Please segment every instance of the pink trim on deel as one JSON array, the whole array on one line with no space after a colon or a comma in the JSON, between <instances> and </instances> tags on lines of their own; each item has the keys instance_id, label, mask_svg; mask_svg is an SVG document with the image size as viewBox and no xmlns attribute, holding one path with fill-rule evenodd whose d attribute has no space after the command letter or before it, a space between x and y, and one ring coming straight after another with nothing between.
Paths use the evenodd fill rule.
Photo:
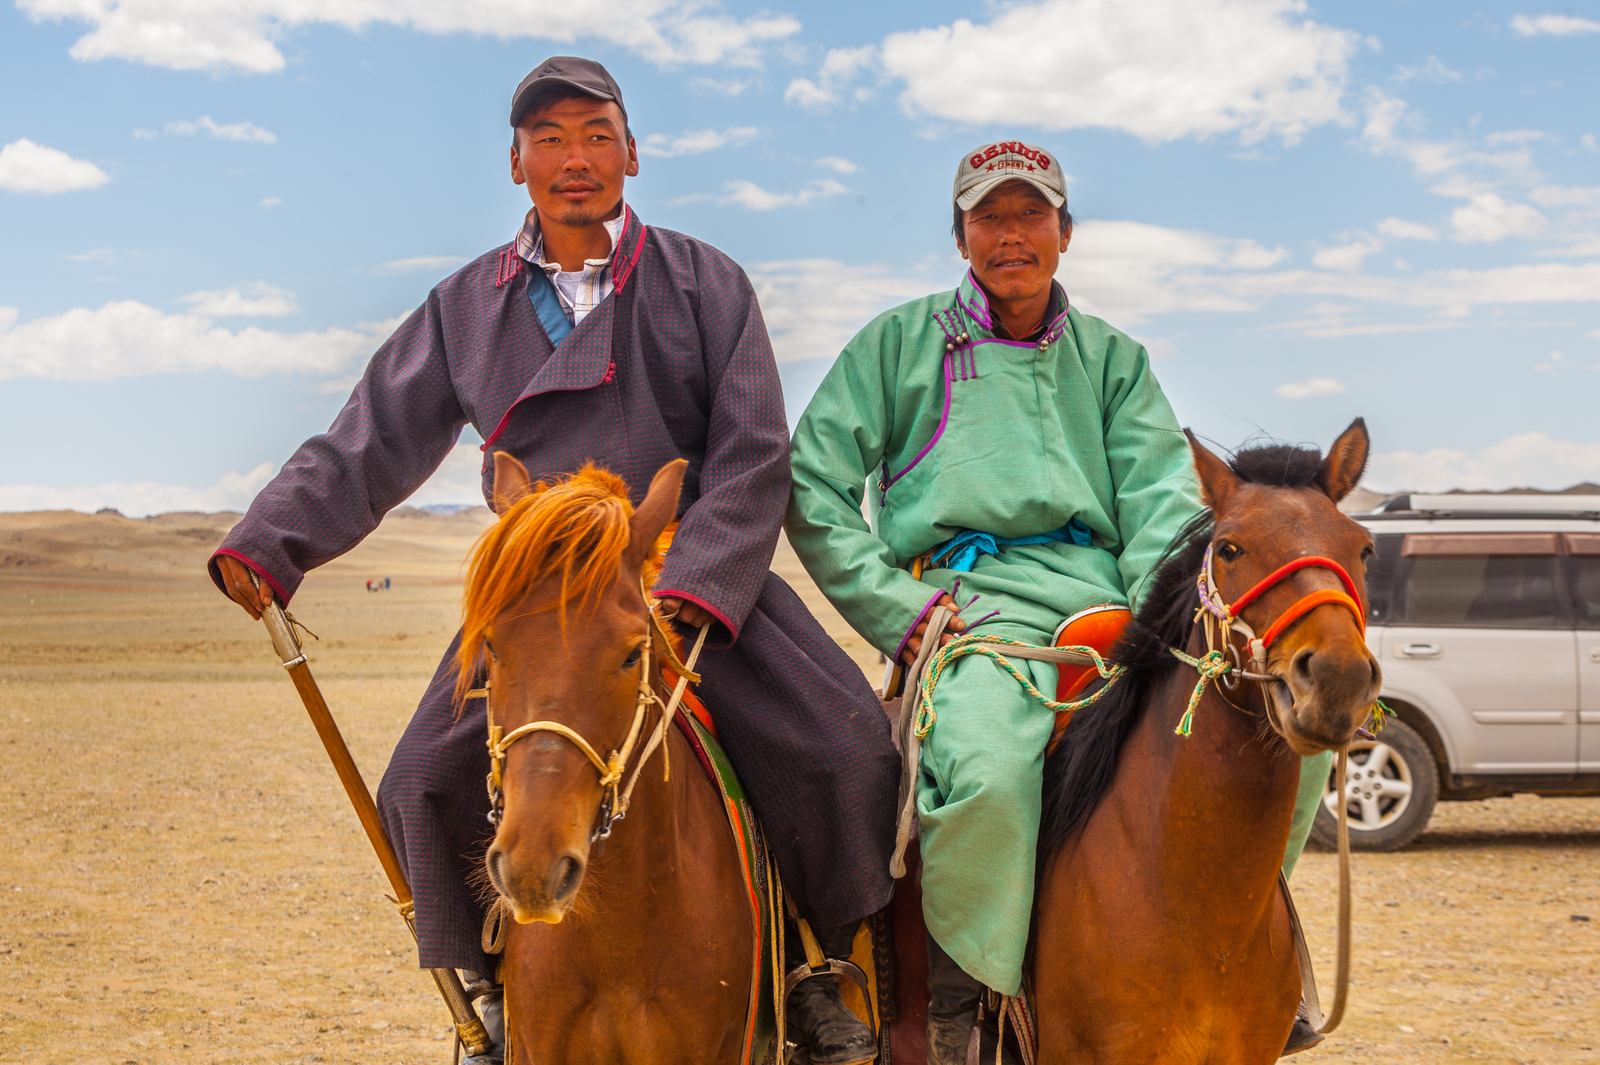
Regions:
<instances>
[{"instance_id":1,"label":"pink trim on deel","mask_svg":"<svg viewBox=\"0 0 1600 1065\"><path fill-rule=\"evenodd\" d=\"M681 590L671 589L654 589L651 594L658 599L665 597L673 597L689 601L701 607L710 613L727 628L735 641L738 635L738 629L726 615L699 597Z\"/></svg>"},{"instance_id":2,"label":"pink trim on deel","mask_svg":"<svg viewBox=\"0 0 1600 1065\"><path fill-rule=\"evenodd\" d=\"M892 661L899 663L901 659L901 655L914 633L917 626L921 624L932 608L942 596L948 594L941 589L935 592L912 622L892 657Z\"/></svg>"},{"instance_id":3,"label":"pink trim on deel","mask_svg":"<svg viewBox=\"0 0 1600 1065\"><path fill-rule=\"evenodd\" d=\"M950 412L953 386L953 370L951 356L947 353L944 359L944 375L946 383L943 410L940 423L931 439L907 465L896 474L880 484L880 505L886 503L888 489L904 476L919 462L924 458L939 440L947 425Z\"/></svg>"},{"instance_id":4,"label":"pink trim on deel","mask_svg":"<svg viewBox=\"0 0 1600 1065\"><path fill-rule=\"evenodd\" d=\"M287 605L290 598L276 579L261 565L254 560L232 549L219 549L214 552L214 556L227 556L243 563L269 584L280 605Z\"/></svg>"}]
</instances>

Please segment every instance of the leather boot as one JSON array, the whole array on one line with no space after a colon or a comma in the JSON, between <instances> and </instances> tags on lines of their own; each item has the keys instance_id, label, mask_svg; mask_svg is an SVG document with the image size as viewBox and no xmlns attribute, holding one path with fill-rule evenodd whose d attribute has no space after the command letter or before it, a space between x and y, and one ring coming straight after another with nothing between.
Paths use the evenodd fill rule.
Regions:
<instances>
[{"instance_id":1,"label":"leather boot","mask_svg":"<svg viewBox=\"0 0 1600 1065\"><path fill-rule=\"evenodd\" d=\"M981 1011L986 1015L979 1021L979 1003L986 990L983 984L966 973L955 960L940 947L930 934L927 939L929 963L928 1065L967 1065L974 1028L979 1027L978 1060L985 1065L994 1061L1000 1034L998 1016L991 1010ZM1012 1048L1016 1037L1013 1033L1008 1039L1000 1059L1003 1065L1018 1065L1018 1059Z\"/></svg>"},{"instance_id":2,"label":"leather boot","mask_svg":"<svg viewBox=\"0 0 1600 1065\"><path fill-rule=\"evenodd\" d=\"M794 987L786 1003L788 1038L807 1047L812 1065L864 1065L877 1057L878 1047L872 1029L843 1004L838 979L829 972L804 979ZM812 930L826 958L848 961L859 920L827 929L813 926ZM785 937L786 967L790 971L807 963L797 924L790 923Z\"/></svg>"},{"instance_id":3,"label":"leather boot","mask_svg":"<svg viewBox=\"0 0 1600 1065\"><path fill-rule=\"evenodd\" d=\"M976 1022L979 1000L984 990L983 985L963 971L929 934L927 940L930 1003L928 1015L928 1065L966 1065L971 1034Z\"/></svg>"},{"instance_id":4,"label":"leather boot","mask_svg":"<svg viewBox=\"0 0 1600 1065\"><path fill-rule=\"evenodd\" d=\"M462 970L468 993L475 996L473 1000L485 1029L493 1045L489 1052L477 1055L466 1055L460 1065L503 1065L505 1054L505 1028L503 988L497 985L489 985L487 980L471 970Z\"/></svg>"},{"instance_id":5,"label":"leather boot","mask_svg":"<svg viewBox=\"0 0 1600 1065\"><path fill-rule=\"evenodd\" d=\"M1303 1000L1297 1013L1283 1053L1279 1057L1285 1057L1316 1046L1326 1038L1315 1029L1307 1018Z\"/></svg>"}]
</instances>

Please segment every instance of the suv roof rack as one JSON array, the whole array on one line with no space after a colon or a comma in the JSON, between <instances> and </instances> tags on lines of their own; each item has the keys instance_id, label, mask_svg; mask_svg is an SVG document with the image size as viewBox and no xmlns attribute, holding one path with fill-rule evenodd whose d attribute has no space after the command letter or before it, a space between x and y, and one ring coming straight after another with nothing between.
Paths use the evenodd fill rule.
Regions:
<instances>
[{"instance_id":1,"label":"suv roof rack","mask_svg":"<svg viewBox=\"0 0 1600 1065\"><path fill-rule=\"evenodd\" d=\"M1369 516L1399 517L1422 514L1435 518L1499 516L1586 518L1600 518L1600 495L1518 494L1485 494L1458 493L1441 495L1404 494L1391 497L1376 507Z\"/></svg>"}]
</instances>

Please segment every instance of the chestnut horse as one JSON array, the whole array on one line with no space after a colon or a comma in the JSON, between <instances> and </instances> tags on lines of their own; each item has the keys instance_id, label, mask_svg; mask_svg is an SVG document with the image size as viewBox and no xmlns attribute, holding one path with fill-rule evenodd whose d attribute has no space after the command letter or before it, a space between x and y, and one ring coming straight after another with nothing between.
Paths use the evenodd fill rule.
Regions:
<instances>
[{"instance_id":1,"label":"chestnut horse","mask_svg":"<svg viewBox=\"0 0 1600 1065\"><path fill-rule=\"evenodd\" d=\"M504 964L509 1063L737 1064L742 1058L756 940L743 875L722 799L677 728L664 730L670 781L659 756L644 765L625 813L605 840L618 795L577 741L585 741L601 762L623 751L623 780L637 770L665 707L640 695L652 657L652 631L644 591L660 567L658 542L676 511L685 462L677 460L660 469L636 512L619 477L591 468L551 486L531 485L525 467L501 451L495 455L494 493L500 518L474 550L467 587L461 648L462 692L472 687L487 657L491 721L517 742L503 747L503 812L485 860L488 879L515 919L506 938ZM483 702L471 700L467 712L481 712ZM511 733L538 720L539 730Z\"/></svg>"},{"instance_id":2,"label":"chestnut horse","mask_svg":"<svg viewBox=\"0 0 1600 1065\"><path fill-rule=\"evenodd\" d=\"M1345 747L1374 707L1381 673L1364 640L1364 565L1373 548L1367 532L1335 507L1360 479L1369 450L1365 426L1358 418L1323 457L1313 450L1284 447L1247 448L1226 464L1190 437L1204 501L1211 508L1174 541L1135 619L1112 655L1127 671L1098 702L1077 712L1047 763L1036 932L1031 969L1040 1063L1266 1064L1280 1057L1295 1015L1301 984L1286 905L1278 885L1304 755ZM1196 706L1197 660L1208 652L1198 576L1205 570L1215 611L1238 617L1267 641L1263 656L1225 625L1217 642L1227 661L1262 678L1208 681Z\"/></svg>"}]
</instances>

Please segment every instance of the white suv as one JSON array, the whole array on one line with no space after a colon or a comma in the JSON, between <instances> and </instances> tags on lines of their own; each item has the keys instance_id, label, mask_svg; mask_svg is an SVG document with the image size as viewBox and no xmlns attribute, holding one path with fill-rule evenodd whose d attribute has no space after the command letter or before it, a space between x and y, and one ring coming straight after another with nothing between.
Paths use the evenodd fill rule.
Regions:
<instances>
[{"instance_id":1,"label":"white suv","mask_svg":"<svg viewBox=\"0 0 1600 1065\"><path fill-rule=\"evenodd\" d=\"M1367 643L1384 668L1383 701L1397 714L1373 741L1353 744L1346 794L1351 809L1352 847L1388 851L1407 845L1425 826L1436 801L1478 799L1524 791L1542 795L1600 795L1600 495L1397 495L1369 514L1351 515L1373 534L1377 550L1366 571L1370 608ZM1338 799L1330 784L1312 834L1324 846L1334 841Z\"/></svg>"}]
</instances>

